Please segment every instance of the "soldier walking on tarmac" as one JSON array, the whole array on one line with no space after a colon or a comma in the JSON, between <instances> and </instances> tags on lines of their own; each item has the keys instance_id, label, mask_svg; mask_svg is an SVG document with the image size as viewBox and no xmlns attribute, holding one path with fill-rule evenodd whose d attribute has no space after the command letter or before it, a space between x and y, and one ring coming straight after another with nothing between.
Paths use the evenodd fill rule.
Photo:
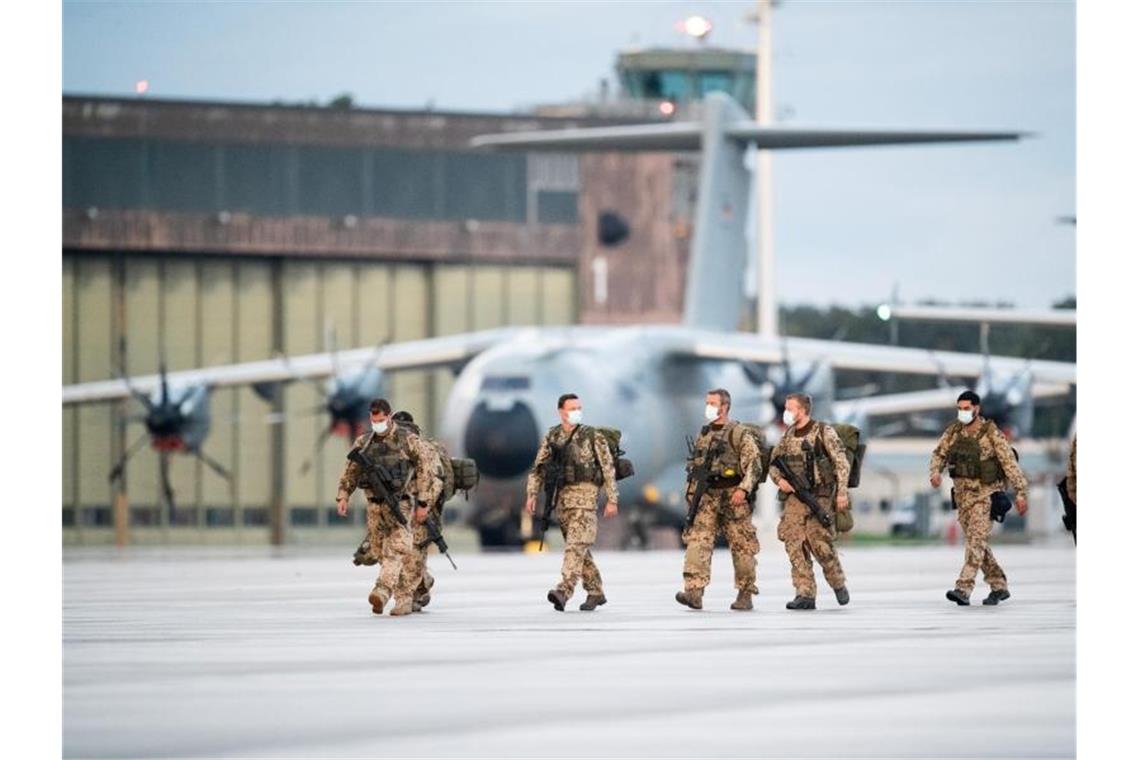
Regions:
<instances>
[{"instance_id":1,"label":"soldier walking on tarmac","mask_svg":"<svg viewBox=\"0 0 1140 760\"><path fill-rule=\"evenodd\" d=\"M965 560L955 587L945 594L948 599L962 606L968 605L979 568L991 590L982 604L995 605L1010 597L1006 575L996 560L987 542L992 528L991 515L995 499L1004 499L1007 510L1006 484L1012 485L1016 492L1015 506L1019 515L1027 513L1027 481L1018 464L1010 444L995 424L981 416L981 399L974 391L965 391L957 398L958 418L941 436L930 460L930 484L938 489L942 482L942 470L947 468L954 483L952 497L965 538Z\"/></svg>"}]
</instances>

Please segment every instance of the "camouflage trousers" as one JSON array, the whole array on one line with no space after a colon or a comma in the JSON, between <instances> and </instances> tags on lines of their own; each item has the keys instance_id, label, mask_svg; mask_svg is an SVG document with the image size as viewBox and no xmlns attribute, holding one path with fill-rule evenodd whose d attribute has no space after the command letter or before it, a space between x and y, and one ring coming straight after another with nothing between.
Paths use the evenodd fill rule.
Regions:
<instances>
[{"instance_id":1,"label":"camouflage trousers","mask_svg":"<svg viewBox=\"0 0 1140 760\"><path fill-rule=\"evenodd\" d=\"M735 488L707 490L703 497L693 524L684 530L682 540L686 547L683 570L685 590L702 592L710 582L712 554L717 531L723 534L729 546L734 568L735 586L738 590L757 594L756 577L756 556L761 549L752 519L750 504L733 505L730 500Z\"/></svg>"},{"instance_id":2,"label":"camouflage trousers","mask_svg":"<svg viewBox=\"0 0 1140 760\"><path fill-rule=\"evenodd\" d=\"M577 484L565 488L559 495L558 508L561 530L565 544L560 583L556 586L569 598L580 580L587 594L603 594L602 577L589 549L597 539L597 487L590 484Z\"/></svg>"},{"instance_id":3,"label":"camouflage trousers","mask_svg":"<svg viewBox=\"0 0 1140 760\"><path fill-rule=\"evenodd\" d=\"M379 571L375 586L390 596L394 596L397 604L411 600L413 591L419 579L415 569L416 558L412 541L412 511L408 501L401 501L401 510L409 525L399 525L387 507L369 502L367 508L367 526L370 543L379 558Z\"/></svg>"},{"instance_id":4,"label":"camouflage trousers","mask_svg":"<svg viewBox=\"0 0 1140 760\"><path fill-rule=\"evenodd\" d=\"M427 566L427 559L429 543L429 531L426 524L419 524L414 526L413 537L413 550L415 558L414 566L415 590L415 597L418 599L428 593L434 585L435 580ZM439 522L439 515L434 515Z\"/></svg>"},{"instance_id":5,"label":"camouflage trousers","mask_svg":"<svg viewBox=\"0 0 1140 760\"><path fill-rule=\"evenodd\" d=\"M812 557L819 561L828 584L834 589L845 586L845 575L834 547L835 527L826 528L813 516L809 507L790 494L785 503L784 511L777 529L777 536L784 544L791 566L791 576L796 595L814 599L817 592ZM817 502L830 514L834 514L831 497L817 496Z\"/></svg>"},{"instance_id":6,"label":"camouflage trousers","mask_svg":"<svg viewBox=\"0 0 1140 760\"><path fill-rule=\"evenodd\" d=\"M965 560L955 588L968 595L972 592L979 569L983 572L985 582L994 590L1004 590L1008 588L1008 582L1004 572L996 560L987 542L992 529L990 510L990 493L960 488L955 485L955 500L957 504L958 520L965 538Z\"/></svg>"}]
</instances>

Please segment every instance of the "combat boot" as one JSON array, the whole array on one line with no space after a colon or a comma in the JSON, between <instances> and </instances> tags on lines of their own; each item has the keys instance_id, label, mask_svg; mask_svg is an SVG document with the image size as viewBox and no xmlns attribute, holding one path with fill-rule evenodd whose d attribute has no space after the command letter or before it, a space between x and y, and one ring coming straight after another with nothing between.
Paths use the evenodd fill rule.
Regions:
<instances>
[{"instance_id":1,"label":"combat boot","mask_svg":"<svg viewBox=\"0 0 1140 760\"><path fill-rule=\"evenodd\" d=\"M797 595L794 599L786 604L786 608L790 610L812 610L816 609L816 604L814 598Z\"/></svg>"},{"instance_id":2,"label":"combat boot","mask_svg":"<svg viewBox=\"0 0 1140 760\"><path fill-rule=\"evenodd\" d=\"M421 587L424 591L416 597L416 602L422 607L427 607L431 600L431 590L434 586L435 578L428 576L430 578L430 582L421 581Z\"/></svg>"},{"instance_id":3,"label":"combat boot","mask_svg":"<svg viewBox=\"0 0 1140 760\"><path fill-rule=\"evenodd\" d=\"M380 586L375 586L367 599L371 605L374 614L383 614L383 609L389 599L389 593Z\"/></svg>"},{"instance_id":4,"label":"combat boot","mask_svg":"<svg viewBox=\"0 0 1140 760\"><path fill-rule=\"evenodd\" d=\"M559 589L553 589L548 592L547 599L554 607L558 611L564 611L566 602L568 600L568 596Z\"/></svg>"},{"instance_id":5,"label":"combat boot","mask_svg":"<svg viewBox=\"0 0 1140 760\"><path fill-rule=\"evenodd\" d=\"M946 598L949 600L954 602L960 606L970 606L969 595L956 588L946 592Z\"/></svg>"},{"instance_id":6,"label":"combat boot","mask_svg":"<svg viewBox=\"0 0 1140 760\"><path fill-rule=\"evenodd\" d=\"M1004 589L995 589L990 591L989 595L983 600L982 605L995 606L1000 602L1010 598L1010 594L1008 590Z\"/></svg>"},{"instance_id":7,"label":"combat boot","mask_svg":"<svg viewBox=\"0 0 1140 760\"><path fill-rule=\"evenodd\" d=\"M412 614L414 610L413 603L409 598L396 603L390 612L390 615L395 616L400 616Z\"/></svg>"},{"instance_id":8,"label":"combat boot","mask_svg":"<svg viewBox=\"0 0 1140 760\"><path fill-rule=\"evenodd\" d=\"M730 606L730 609L740 611L746 611L753 610L752 593L746 590L740 590L736 599Z\"/></svg>"},{"instance_id":9,"label":"combat boot","mask_svg":"<svg viewBox=\"0 0 1140 760\"><path fill-rule=\"evenodd\" d=\"M593 611L597 607L605 604L607 600L604 594L588 594L586 600L580 605L579 609L582 611Z\"/></svg>"},{"instance_id":10,"label":"combat boot","mask_svg":"<svg viewBox=\"0 0 1140 760\"><path fill-rule=\"evenodd\" d=\"M696 610L702 609L702 600L703 592L699 590L692 590L677 592L675 598L677 602Z\"/></svg>"},{"instance_id":11,"label":"combat boot","mask_svg":"<svg viewBox=\"0 0 1140 760\"><path fill-rule=\"evenodd\" d=\"M834 589L835 595L839 605L842 606L846 605L850 600L849 593L845 586L841 586L841 587Z\"/></svg>"}]
</instances>

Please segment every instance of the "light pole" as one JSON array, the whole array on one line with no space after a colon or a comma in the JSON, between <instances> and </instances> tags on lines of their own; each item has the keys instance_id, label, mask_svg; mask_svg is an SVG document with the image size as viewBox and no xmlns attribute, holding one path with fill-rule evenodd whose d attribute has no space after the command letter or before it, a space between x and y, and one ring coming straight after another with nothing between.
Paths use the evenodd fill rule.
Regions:
<instances>
[{"instance_id":1,"label":"light pole","mask_svg":"<svg viewBox=\"0 0 1140 760\"><path fill-rule=\"evenodd\" d=\"M772 202L771 151L759 150L756 156L756 178L757 212L756 216L757 272L757 331L762 336L775 337L778 330L778 309L776 301L774 275L774 256L772 222ZM772 87L771 72L772 52L771 41L773 0L758 0L757 17L758 34L756 64L756 121L764 127L772 124Z\"/></svg>"}]
</instances>

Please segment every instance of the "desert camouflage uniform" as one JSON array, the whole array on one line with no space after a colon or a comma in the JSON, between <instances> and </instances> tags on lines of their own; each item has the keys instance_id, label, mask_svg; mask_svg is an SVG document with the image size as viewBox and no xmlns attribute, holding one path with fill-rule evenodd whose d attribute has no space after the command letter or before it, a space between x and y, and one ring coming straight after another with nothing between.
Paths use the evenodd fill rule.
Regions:
<instances>
[{"instance_id":1,"label":"desert camouflage uniform","mask_svg":"<svg viewBox=\"0 0 1140 760\"><path fill-rule=\"evenodd\" d=\"M815 497L821 507L833 518L831 527L824 527L812 514L810 508L794 495L779 493L784 502L784 509L777 531L777 536L784 544L791 566L792 581L797 596L815 599L817 589L812 560L813 555L819 562L830 588L838 589L846 586L844 571L834 547L836 533L834 519L835 510L834 503L838 496L847 494L850 467L843 444L834 428L813 419L801 430L789 428L771 453L772 458L802 456L804 442L815 452ZM834 473L834 480L828 480L820 470L820 449L831 463ZM774 484L784 478L775 466L770 466L769 476Z\"/></svg>"},{"instance_id":2,"label":"desert camouflage uniform","mask_svg":"<svg viewBox=\"0 0 1140 760\"><path fill-rule=\"evenodd\" d=\"M953 494L958 514L958 520L965 538L965 561L955 587L968 596L974 588L976 576L980 567L985 581L995 591L1008 590L1007 579L987 542L992 528L990 495L1005 490L1007 484L1012 485L1019 497L1026 496L1028 484L1014 456L1011 446L999 429L991 421L979 419L973 428L954 422L941 436L930 460L930 474L932 478L946 467L953 444L961 436L977 438L982 460L996 458L1005 477L987 485L978 478L959 477L954 479Z\"/></svg>"},{"instance_id":3,"label":"desert camouflage uniform","mask_svg":"<svg viewBox=\"0 0 1140 760\"><path fill-rule=\"evenodd\" d=\"M436 581L427 566L427 558L429 542L429 530L426 523L415 525L413 533L413 546L415 557L414 576L417 580L416 585L415 598L421 601L431 590ZM442 531L442 519L443 505L454 493L455 480L449 454L441 442L435 439L426 438L422 439L434 450L440 463L438 475L442 485L439 497L431 505L430 513Z\"/></svg>"},{"instance_id":4,"label":"desert camouflage uniform","mask_svg":"<svg viewBox=\"0 0 1140 760\"><path fill-rule=\"evenodd\" d=\"M580 579L587 595L603 595L602 577L589 550L597 536L597 501L599 485L595 480L601 480L608 502L618 503L618 490L616 484L613 459L604 437L592 427L580 425L568 433L558 424L551 428L543 439L527 481L527 498L536 498L544 484L544 469L553 455L552 446L564 446L573 432L573 438L565 459L566 467L584 473L596 473L596 478L572 483L568 477L560 489L556 506L565 543L564 555L560 582L556 587L569 599Z\"/></svg>"},{"instance_id":5,"label":"desert camouflage uniform","mask_svg":"<svg viewBox=\"0 0 1140 760\"><path fill-rule=\"evenodd\" d=\"M718 437L725 437L724 452L713 466L722 469L725 464L737 471L741 479L739 484L707 488L692 524L683 531L682 540L686 547L683 569L684 591L702 594L709 583L714 542L718 531L724 535L732 557L736 589L758 594L756 583L756 556L761 549L752 519L752 503L733 505L730 498L738 487L751 495L757 483L761 454L755 440L731 420L725 425L705 425L694 443L694 453L690 460L690 466L701 464L709 447ZM686 491L686 500L690 499L695 485L691 480Z\"/></svg>"},{"instance_id":6,"label":"desert camouflage uniform","mask_svg":"<svg viewBox=\"0 0 1140 760\"><path fill-rule=\"evenodd\" d=\"M376 586L387 596L395 596L397 606L410 603L418 576L415 571L416 557L412 542L412 500L432 505L440 495L442 482L438 475L440 465L435 450L417 435L392 424L384 434L368 433L357 438L352 445L371 459L377 459L389 446L395 449L393 455L408 463L412 469L402 493L400 508L408 525L400 525L386 505L369 501L367 505L367 526L370 545L381 561ZM347 498L357 489L361 476L360 466L349 460L339 481L337 499Z\"/></svg>"}]
</instances>

